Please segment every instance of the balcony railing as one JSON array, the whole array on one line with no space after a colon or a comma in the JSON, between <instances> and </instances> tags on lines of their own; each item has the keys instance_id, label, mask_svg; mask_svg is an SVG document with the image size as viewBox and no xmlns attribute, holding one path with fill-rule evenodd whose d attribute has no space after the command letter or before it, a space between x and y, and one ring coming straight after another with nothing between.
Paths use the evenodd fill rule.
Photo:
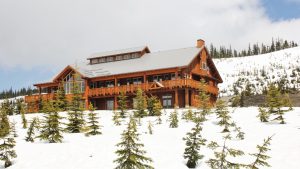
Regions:
<instances>
[{"instance_id":1,"label":"balcony railing","mask_svg":"<svg viewBox=\"0 0 300 169\"><path fill-rule=\"evenodd\" d=\"M140 84L136 84L124 85L112 87L98 88L90 89L88 93L89 97L101 96L118 94L122 92L127 93L135 93L138 88L140 88L145 91L148 91L160 88L162 89L166 89L181 88L186 87L195 89L199 89L200 83L201 82L190 79L178 79L174 80L171 80L158 82L163 86L161 87L154 87L156 86L155 82L149 82ZM213 86L206 85L206 89L204 89L210 93L217 95L219 90L217 87Z\"/></svg>"},{"instance_id":2,"label":"balcony railing","mask_svg":"<svg viewBox=\"0 0 300 169\"><path fill-rule=\"evenodd\" d=\"M93 97L120 94L121 92L128 93L134 93L136 92L138 88L140 88L145 91L149 91L157 89L170 89L188 87L188 88L199 89L200 83L201 82L190 79L177 79L175 80L171 80L158 82L163 86L158 86L153 82L149 82L140 84L136 84L124 85L113 87L98 88L90 89L88 95L89 97ZM52 100L55 94L51 93L49 94L33 95L25 97L25 102L28 103L40 101L40 96L42 100ZM206 91L212 94L217 95L219 90L218 88L214 86L206 85ZM71 95L67 94L67 99L71 99Z\"/></svg>"},{"instance_id":3,"label":"balcony railing","mask_svg":"<svg viewBox=\"0 0 300 169\"><path fill-rule=\"evenodd\" d=\"M50 94L40 94L42 95L36 94L38 95L25 96L25 101L26 103L35 102L40 100L40 96L42 100L52 100L54 98L54 94L52 93L48 93Z\"/></svg>"}]
</instances>

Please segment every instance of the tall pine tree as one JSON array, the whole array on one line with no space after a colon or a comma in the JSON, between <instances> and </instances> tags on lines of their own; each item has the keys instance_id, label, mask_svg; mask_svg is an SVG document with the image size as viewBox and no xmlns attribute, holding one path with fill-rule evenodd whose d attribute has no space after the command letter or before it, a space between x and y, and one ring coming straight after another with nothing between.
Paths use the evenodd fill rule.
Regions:
<instances>
[{"instance_id":1,"label":"tall pine tree","mask_svg":"<svg viewBox=\"0 0 300 169\"><path fill-rule=\"evenodd\" d=\"M121 148L115 152L119 157L113 162L117 163L117 167L114 169L152 169L154 168L148 164L152 162L151 158L146 157L143 155L147 152L141 149L145 146L141 143L138 143L139 139L139 135L137 132L136 124L135 119L132 118L134 117L130 117L130 120L126 129L122 134L121 142L116 145Z\"/></svg>"},{"instance_id":2,"label":"tall pine tree","mask_svg":"<svg viewBox=\"0 0 300 169\"><path fill-rule=\"evenodd\" d=\"M70 132L71 133L79 133L83 127L85 123L84 118L83 109L84 111L82 99L82 94L79 88L79 86L76 80L77 79L79 75L77 74L74 75L74 80L72 84L72 96L71 101L69 107L68 115L68 119L69 123L68 122L66 130Z\"/></svg>"},{"instance_id":3,"label":"tall pine tree","mask_svg":"<svg viewBox=\"0 0 300 169\"><path fill-rule=\"evenodd\" d=\"M122 118L125 118L127 113L127 97L124 92L121 92L119 96L118 97L118 109L120 110L120 114Z\"/></svg>"}]
</instances>

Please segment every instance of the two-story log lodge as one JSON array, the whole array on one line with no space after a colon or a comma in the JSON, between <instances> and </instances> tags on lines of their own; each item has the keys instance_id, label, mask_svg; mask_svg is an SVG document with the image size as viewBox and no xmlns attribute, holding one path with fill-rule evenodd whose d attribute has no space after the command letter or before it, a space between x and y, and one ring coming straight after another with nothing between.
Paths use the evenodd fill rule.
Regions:
<instances>
[{"instance_id":1,"label":"two-story log lodge","mask_svg":"<svg viewBox=\"0 0 300 169\"><path fill-rule=\"evenodd\" d=\"M25 97L25 102L28 104L29 112L37 112L39 103L41 99L53 99L55 92L62 81L66 93L69 98L74 80L79 84L86 108L91 102L97 110L107 110L117 108L117 96L123 91L128 97L128 106L132 109L136 91L139 87L148 95L154 95L159 98L164 108L183 107L196 106L196 99L199 87L199 80L204 79L207 84L205 90L211 95L210 99L213 104L216 101L218 93L218 83L222 83L222 79L219 74L210 56L203 40L199 39L197 43L196 47L192 47L172 50L155 52L151 53L147 46L99 53L97 53L88 58L86 62L69 65L64 69L50 82L34 84L39 90L38 94ZM80 75L80 78L74 79L74 72Z\"/></svg>"}]
</instances>

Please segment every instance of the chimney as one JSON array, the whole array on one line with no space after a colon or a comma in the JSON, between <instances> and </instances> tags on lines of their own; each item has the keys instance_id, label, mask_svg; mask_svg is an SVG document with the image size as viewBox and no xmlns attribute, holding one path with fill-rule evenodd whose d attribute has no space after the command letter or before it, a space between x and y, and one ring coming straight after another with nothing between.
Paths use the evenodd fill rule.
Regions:
<instances>
[{"instance_id":1,"label":"chimney","mask_svg":"<svg viewBox=\"0 0 300 169\"><path fill-rule=\"evenodd\" d=\"M201 39L198 39L197 42L197 48L200 48L205 45L205 41Z\"/></svg>"}]
</instances>

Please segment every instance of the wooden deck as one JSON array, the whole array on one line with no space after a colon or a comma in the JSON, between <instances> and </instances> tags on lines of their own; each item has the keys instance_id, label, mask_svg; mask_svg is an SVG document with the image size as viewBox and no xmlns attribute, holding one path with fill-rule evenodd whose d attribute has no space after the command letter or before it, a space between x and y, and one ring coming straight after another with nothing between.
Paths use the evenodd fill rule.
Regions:
<instances>
[{"instance_id":1,"label":"wooden deck","mask_svg":"<svg viewBox=\"0 0 300 169\"><path fill-rule=\"evenodd\" d=\"M196 89L198 89L200 85L200 82L190 79L178 79L174 80L171 80L158 82L162 85L162 87L158 85L153 82L138 84L125 85L113 87L102 88L98 88L90 89L88 94L90 98L91 97L102 96L109 95L113 95L117 94L117 95L122 92L127 93L135 93L138 88L140 88L144 91L149 91L157 89L167 89L182 88L186 87ZM207 85L206 87L208 92L215 95L218 95L219 88Z\"/></svg>"},{"instance_id":2,"label":"wooden deck","mask_svg":"<svg viewBox=\"0 0 300 169\"><path fill-rule=\"evenodd\" d=\"M135 93L138 88L140 88L145 91L149 91L159 89L165 89L170 90L168 89L182 88L186 88L198 89L200 85L200 83L201 82L190 79L178 79L174 80L171 80L158 82L163 86L158 85L153 82L138 84L125 85L112 87L99 88L89 89L88 92L88 97L108 96L117 95L121 93L121 92L130 93ZM33 95L25 97L25 102L28 103L36 102L40 100L40 95L42 100L50 100L54 98L54 93L49 94ZM212 94L217 95L219 90L217 87L207 85L205 90ZM67 99L68 98L72 95L67 95Z\"/></svg>"}]
</instances>

